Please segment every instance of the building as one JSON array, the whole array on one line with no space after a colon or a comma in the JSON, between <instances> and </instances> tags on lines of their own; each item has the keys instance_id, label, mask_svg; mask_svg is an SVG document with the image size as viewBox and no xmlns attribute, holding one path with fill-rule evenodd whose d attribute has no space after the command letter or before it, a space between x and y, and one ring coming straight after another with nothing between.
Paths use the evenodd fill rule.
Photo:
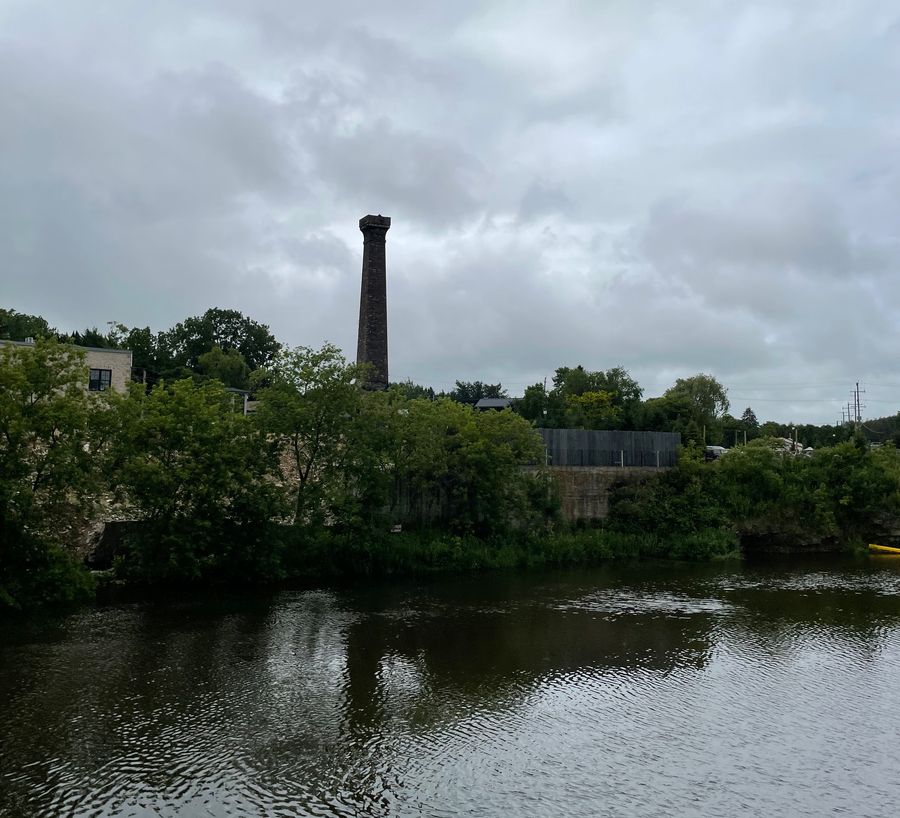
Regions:
<instances>
[{"instance_id":1,"label":"building","mask_svg":"<svg viewBox=\"0 0 900 818\"><path fill-rule=\"evenodd\" d=\"M477 401L474 408L479 411L498 410L502 410L511 407L511 400L507 398L482 398Z\"/></svg>"},{"instance_id":2,"label":"building","mask_svg":"<svg viewBox=\"0 0 900 818\"><path fill-rule=\"evenodd\" d=\"M73 346L72 348L82 351L85 355L85 363L88 368L88 376L85 386L88 391L95 392L105 391L109 389L122 393L127 392L127 385L131 381L132 359L132 351L116 349ZM20 347L32 347L34 342L31 338L24 341L0 341L0 343L9 344Z\"/></svg>"}]
</instances>

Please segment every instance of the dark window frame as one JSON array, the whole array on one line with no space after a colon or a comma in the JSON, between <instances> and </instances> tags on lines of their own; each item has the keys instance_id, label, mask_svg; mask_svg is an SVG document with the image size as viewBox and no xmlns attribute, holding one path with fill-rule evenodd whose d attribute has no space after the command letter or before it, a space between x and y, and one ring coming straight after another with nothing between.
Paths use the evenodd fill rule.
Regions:
<instances>
[{"instance_id":1,"label":"dark window frame","mask_svg":"<svg viewBox=\"0 0 900 818\"><path fill-rule=\"evenodd\" d=\"M111 389L111 382L112 370L108 369L90 368L89 373L89 379L88 390L94 392L105 391Z\"/></svg>"}]
</instances>

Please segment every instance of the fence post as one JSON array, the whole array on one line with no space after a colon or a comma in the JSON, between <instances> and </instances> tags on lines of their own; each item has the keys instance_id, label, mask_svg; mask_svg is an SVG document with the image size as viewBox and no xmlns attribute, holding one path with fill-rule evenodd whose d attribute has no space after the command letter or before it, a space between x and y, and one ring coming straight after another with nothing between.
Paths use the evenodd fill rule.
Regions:
<instances>
[{"instance_id":1,"label":"fence post","mask_svg":"<svg viewBox=\"0 0 900 818\"><path fill-rule=\"evenodd\" d=\"M620 467L624 468L624 450L620 450Z\"/></svg>"}]
</instances>

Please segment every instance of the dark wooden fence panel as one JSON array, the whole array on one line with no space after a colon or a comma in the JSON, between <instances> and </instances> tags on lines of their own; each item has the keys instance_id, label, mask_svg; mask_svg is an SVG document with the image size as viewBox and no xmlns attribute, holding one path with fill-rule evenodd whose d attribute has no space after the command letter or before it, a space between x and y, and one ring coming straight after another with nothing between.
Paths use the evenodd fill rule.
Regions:
<instances>
[{"instance_id":1,"label":"dark wooden fence panel","mask_svg":"<svg viewBox=\"0 0 900 818\"><path fill-rule=\"evenodd\" d=\"M566 429L539 429L547 451L549 465L559 466L610 466L671 467L675 465L680 438L680 433L629 431L609 431Z\"/></svg>"}]
</instances>

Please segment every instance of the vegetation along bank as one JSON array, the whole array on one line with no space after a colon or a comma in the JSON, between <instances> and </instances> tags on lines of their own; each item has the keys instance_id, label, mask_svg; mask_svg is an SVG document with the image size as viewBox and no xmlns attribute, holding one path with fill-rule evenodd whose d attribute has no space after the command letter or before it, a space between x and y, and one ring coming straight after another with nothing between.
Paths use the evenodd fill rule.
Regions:
<instances>
[{"instance_id":1,"label":"vegetation along bank","mask_svg":"<svg viewBox=\"0 0 900 818\"><path fill-rule=\"evenodd\" d=\"M332 347L283 349L263 327L228 311L210 311L169 345L167 378L136 366L141 378L124 393L87 391L83 352L48 330L27 347L0 344L0 610L91 600L96 581L82 562L100 521L129 520L114 560L114 577L134 585L231 582L255 583L584 563L616 558L708 559L732 555L744 548L852 547L874 537L890 543L900 535L900 455L891 444L872 449L862 437L819 449L812 457L788 457L756 433L716 462L703 463L693 427L713 428L728 407L725 392L709 375L679 381L664 397L642 402L640 389L621 368L599 373L561 367L553 389L541 392L551 411L539 410L534 389L508 411L477 412L462 393L502 390L458 382L458 395L439 396L407 382L378 393L364 391L365 373ZM642 413L686 435L678 467L612 493L608 518L596 527L575 528L563 521L535 425L558 422L589 428L636 425ZM254 394L256 411L248 416L228 385L235 377ZM163 340L146 331L149 354L161 354ZM223 315L231 322L232 341L222 329ZM254 369L238 348L244 341ZM96 334L93 343L117 338Z\"/></svg>"}]
</instances>

